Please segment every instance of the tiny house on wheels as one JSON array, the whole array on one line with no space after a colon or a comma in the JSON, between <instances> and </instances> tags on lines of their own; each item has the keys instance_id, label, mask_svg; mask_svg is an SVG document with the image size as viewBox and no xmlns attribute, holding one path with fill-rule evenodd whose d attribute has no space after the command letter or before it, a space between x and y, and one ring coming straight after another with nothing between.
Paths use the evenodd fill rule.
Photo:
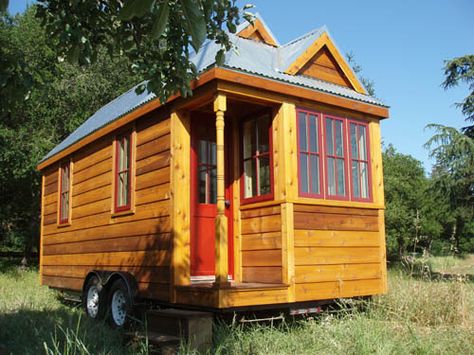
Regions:
<instances>
[{"instance_id":1,"label":"tiny house on wheels","mask_svg":"<svg viewBox=\"0 0 474 355\"><path fill-rule=\"evenodd\" d=\"M81 292L88 315L95 319L110 310L117 325L122 324L131 305L138 299L175 307L222 311L264 307L292 308L310 302L380 294L387 291L380 122L389 115L388 108L376 98L369 96L325 27L310 32L284 45L280 44L260 17L252 24L242 24L230 38L238 51L227 51L223 65L215 65L215 54L221 48L209 40L192 59L199 71L199 77L192 82L193 96L186 98L175 95L163 104L151 92L138 93L133 88L101 108L68 137L45 156L38 166L42 174L42 209L40 265L41 283L53 288Z\"/></svg>"}]
</instances>

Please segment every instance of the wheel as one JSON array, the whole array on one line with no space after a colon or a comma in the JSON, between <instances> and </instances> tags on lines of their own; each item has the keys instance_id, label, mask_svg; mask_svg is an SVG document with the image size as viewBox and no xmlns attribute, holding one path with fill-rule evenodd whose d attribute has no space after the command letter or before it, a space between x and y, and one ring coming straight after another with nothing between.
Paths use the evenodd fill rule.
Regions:
<instances>
[{"instance_id":1,"label":"wheel","mask_svg":"<svg viewBox=\"0 0 474 355\"><path fill-rule=\"evenodd\" d=\"M93 319L98 320L104 318L106 307L106 293L104 288L100 284L100 280L96 276L92 276L88 281L84 289L83 296L83 306L87 316Z\"/></svg>"},{"instance_id":2,"label":"wheel","mask_svg":"<svg viewBox=\"0 0 474 355\"><path fill-rule=\"evenodd\" d=\"M127 286L123 279L116 279L112 284L110 288L109 294L108 311L109 309L108 320L112 327L117 328L122 328L126 324L131 311L132 302L130 298Z\"/></svg>"}]
</instances>

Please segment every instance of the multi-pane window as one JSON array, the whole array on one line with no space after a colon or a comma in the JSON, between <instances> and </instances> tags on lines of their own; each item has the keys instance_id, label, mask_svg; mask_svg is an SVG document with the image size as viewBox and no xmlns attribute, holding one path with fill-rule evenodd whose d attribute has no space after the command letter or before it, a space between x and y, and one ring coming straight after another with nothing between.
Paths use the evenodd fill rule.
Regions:
<instances>
[{"instance_id":1,"label":"multi-pane window","mask_svg":"<svg viewBox=\"0 0 474 355\"><path fill-rule=\"evenodd\" d=\"M299 157L299 182L300 194L315 197L321 197L322 193L322 185L321 172L322 174L321 159L320 132L320 120L319 115L307 111L299 110L298 113L298 135Z\"/></svg>"},{"instance_id":2,"label":"multi-pane window","mask_svg":"<svg viewBox=\"0 0 474 355\"><path fill-rule=\"evenodd\" d=\"M198 192L199 203L208 204L216 204L217 198L217 172L216 149L216 135L215 126L211 125L211 126L204 125L198 127L197 150Z\"/></svg>"},{"instance_id":3,"label":"multi-pane window","mask_svg":"<svg viewBox=\"0 0 474 355\"><path fill-rule=\"evenodd\" d=\"M370 154L369 147L369 133L367 123L360 121L298 109L297 114L298 136L298 160L299 182L299 196L310 197L371 202Z\"/></svg>"},{"instance_id":4,"label":"multi-pane window","mask_svg":"<svg viewBox=\"0 0 474 355\"><path fill-rule=\"evenodd\" d=\"M131 209L131 134L127 133L116 138L116 157L115 180L115 212L127 210Z\"/></svg>"},{"instance_id":5,"label":"multi-pane window","mask_svg":"<svg viewBox=\"0 0 474 355\"><path fill-rule=\"evenodd\" d=\"M60 166L60 197L59 218L59 224L69 223L70 199L70 163L67 163Z\"/></svg>"},{"instance_id":6,"label":"multi-pane window","mask_svg":"<svg viewBox=\"0 0 474 355\"><path fill-rule=\"evenodd\" d=\"M352 198L355 200L370 200L369 175L369 150L367 125L359 122L349 121L350 141L350 159L351 163L350 167L351 171L352 187Z\"/></svg>"},{"instance_id":7,"label":"multi-pane window","mask_svg":"<svg viewBox=\"0 0 474 355\"><path fill-rule=\"evenodd\" d=\"M327 185L326 192L329 197L343 198L347 196L345 165L345 159L344 128L344 121L341 119L325 116L325 161L327 170L326 174L327 180Z\"/></svg>"},{"instance_id":8,"label":"multi-pane window","mask_svg":"<svg viewBox=\"0 0 474 355\"><path fill-rule=\"evenodd\" d=\"M272 193L271 184L272 177L271 164L270 143L271 121L270 116L266 115L253 119L246 120L243 125L242 139L243 157L243 199L257 199L266 197Z\"/></svg>"}]
</instances>

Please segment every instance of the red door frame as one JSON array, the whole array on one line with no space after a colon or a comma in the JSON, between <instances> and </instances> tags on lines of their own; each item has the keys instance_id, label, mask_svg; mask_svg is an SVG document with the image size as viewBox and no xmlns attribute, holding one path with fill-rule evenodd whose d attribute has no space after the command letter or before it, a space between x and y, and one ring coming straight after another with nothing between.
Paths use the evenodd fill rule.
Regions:
<instances>
[{"instance_id":1,"label":"red door frame","mask_svg":"<svg viewBox=\"0 0 474 355\"><path fill-rule=\"evenodd\" d=\"M190 268L191 276L214 276L215 272L214 268L211 275L203 274L198 270L193 270L196 260L195 250L193 246L199 236L196 235L198 226L198 217L200 213L211 215L212 214L217 215L217 206L214 204L199 204L198 199L197 168L198 161L196 129L197 124L215 125L215 117L210 114L201 114L193 113L191 117L191 138L190 161L190 189L191 225L190 248ZM225 141L232 144L225 144L225 149L224 153L225 159L225 199L230 202L229 208L226 206L225 213L228 220L228 260L229 276L234 277L234 256L233 221L233 171L232 166L233 152L232 135L233 125L226 122L225 133ZM204 256L213 260L215 266L215 234L210 249L210 253ZM211 233L215 233L214 225Z\"/></svg>"}]
</instances>

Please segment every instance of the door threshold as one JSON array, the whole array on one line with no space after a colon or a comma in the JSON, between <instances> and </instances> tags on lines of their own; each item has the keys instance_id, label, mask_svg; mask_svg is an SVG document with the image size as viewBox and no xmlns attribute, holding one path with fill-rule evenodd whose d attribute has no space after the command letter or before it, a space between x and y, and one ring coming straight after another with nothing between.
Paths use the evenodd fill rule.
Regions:
<instances>
[{"instance_id":1,"label":"door threshold","mask_svg":"<svg viewBox=\"0 0 474 355\"><path fill-rule=\"evenodd\" d=\"M215 281L215 277L214 275L210 275L208 276L191 276L190 280L191 284L199 284L214 283ZM231 275L228 276L228 281L232 283L233 279Z\"/></svg>"}]
</instances>

